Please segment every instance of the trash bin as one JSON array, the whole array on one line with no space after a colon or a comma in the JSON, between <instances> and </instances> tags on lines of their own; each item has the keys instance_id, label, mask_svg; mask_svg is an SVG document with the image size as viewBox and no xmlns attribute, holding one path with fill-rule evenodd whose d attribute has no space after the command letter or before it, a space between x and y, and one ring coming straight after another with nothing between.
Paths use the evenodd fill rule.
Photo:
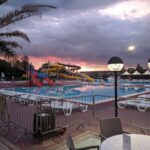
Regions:
<instances>
[{"instance_id":1,"label":"trash bin","mask_svg":"<svg viewBox=\"0 0 150 150\"><path fill-rule=\"evenodd\" d=\"M41 141L47 140L53 137L54 136L54 132L47 132L50 131L54 130L55 126L55 117L54 113L50 112L52 113L46 113L42 112L44 113L35 113L34 116L33 127L34 135L33 133L34 138L38 139L39 140L43 140Z\"/></svg>"}]
</instances>

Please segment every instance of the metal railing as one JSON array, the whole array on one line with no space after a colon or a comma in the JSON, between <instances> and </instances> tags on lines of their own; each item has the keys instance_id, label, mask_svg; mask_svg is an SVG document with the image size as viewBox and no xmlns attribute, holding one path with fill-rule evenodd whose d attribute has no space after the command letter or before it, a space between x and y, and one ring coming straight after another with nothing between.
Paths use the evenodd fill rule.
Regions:
<instances>
[{"instance_id":1,"label":"metal railing","mask_svg":"<svg viewBox=\"0 0 150 150\"><path fill-rule=\"evenodd\" d=\"M124 123L136 128L143 129L146 133L150 134L147 131L149 130L150 132L150 117L149 119L150 113L150 100L146 99L147 98L143 98L132 96L134 97L126 98L120 98L120 101L118 102L119 116L122 120Z\"/></svg>"},{"instance_id":2,"label":"metal railing","mask_svg":"<svg viewBox=\"0 0 150 150\"><path fill-rule=\"evenodd\" d=\"M0 127L0 131L4 130L6 127L9 129L13 126L23 129L23 132L16 137L15 142L17 142L23 135L28 134L33 134L33 137L42 140L46 140L46 139L55 137L56 135L63 134L65 131L66 127L75 124L79 124L87 120L95 118L105 118L114 116L114 106L113 97L102 95L92 95L76 97L73 97L65 99L61 99L50 98L45 96L41 97L36 95L37 97L31 100L31 95L26 98L21 98L20 94L19 96L14 96L0 95L0 120L4 122L2 124ZM146 132L148 134L150 126L150 118L149 120L150 111L148 110L144 111L140 111L132 106L125 107L119 108L119 116L123 122L131 125L136 126L147 129ZM119 101L123 101L127 99L119 97Z\"/></svg>"}]
</instances>

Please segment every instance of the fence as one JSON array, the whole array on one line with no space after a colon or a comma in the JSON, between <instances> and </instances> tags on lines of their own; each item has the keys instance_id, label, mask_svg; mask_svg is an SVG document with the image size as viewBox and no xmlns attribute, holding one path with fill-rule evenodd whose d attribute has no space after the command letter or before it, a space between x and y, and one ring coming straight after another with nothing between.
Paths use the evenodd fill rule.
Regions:
<instances>
[{"instance_id":1,"label":"fence","mask_svg":"<svg viewBox=\"0 0 150 150\"><path fill-rule=\"evenodd\" d=\"M48 114L53 114L54 119L49 121L48 123L53 127L49 129L49 128L45 130L51 132L54 130L58 129L62 129L72 124L78 123L91 118L95 115L96 104L95 100L98 98L102 100L103 99L107 97L103 96L90 96L92 95L87 96L70 98L71 99L57 99L53 98L49 99L46 96L45 98L37 97L34 95L26 95L30 97L23 96L17 95L19 96L10 96L2 95L0 96L2 104L0 105L1 111L0 119L7 124L0 128L1 131L4 127L7 127L13 125L19 127L23 129L25 134L28 133L34 134L36 132L35 121L36 123L41 125L42 124L37 122L36 117L38 120L38 116L43 113ZM41 132L45 132L46 131L41 131ZM90 102L92 99L92 103ZM35 114L39 115L35 116ZM43 121L45 120L40 120Z\"/></svg>"},{"instance_id":2,"label":"fence","mask_svg":"<svg viewBox=\"0 0 150 150\"><path fill-rule=\"evenodd\" d=\"M16 96L12 96L0 95L0 119L3 123L1 127L0 126L0 131L5 130L3 129L7 127L9 130L11 125L23 129L23 133L16 137L15 142L21 137L25 134L31 133L34 138L38 138L40 140L45 140L49 138L53 138L57 134L64 134L66 127L67 127L73 124L81 123L94 117L103 118L110 117L114 117L114 106L113 97L106 96L100 95L91 95L78 97L74 97L65 99L58 99L45 97L41 97L36 95L27 95L27 97L20 95ZM121 118L122 122L126 123L130 125L137 126L146 129L150 128L150 120L149 118L150 112L148 108L146 111L140 111L132 105L127 105L124 108L124 103L120 103L119 108L119 117ZM119 98L119 102L124 102L125 98Z\"/></svg>"},{"instance_id":3,"label":"fence","mask_svg":"<svg viewBox=\"0 0 150 150\"><path fill-rule=\"evenodd\" d=\"M133 133L136 129L138 133L144 132L144 134L146 134L150 135L150 103L150 99L144 98L143 96L143 98L139 96L140 97L133 97L135 96L128 98L121 98L121 99L118 103L119 116L126 125L133 126L128 130L133 130Z\"/></svg>"},{"instance_id":4,"label":"fence","mask_svg":"<svg viewBox=\"0 0 150 150\"><path fill-rule=\"evenodd\" d=\"M26 86L27 85L27 81L0 81L0 88L9 88L7 87L11 88L9 87L20 86Z\"/></svg>"}]
</instances>

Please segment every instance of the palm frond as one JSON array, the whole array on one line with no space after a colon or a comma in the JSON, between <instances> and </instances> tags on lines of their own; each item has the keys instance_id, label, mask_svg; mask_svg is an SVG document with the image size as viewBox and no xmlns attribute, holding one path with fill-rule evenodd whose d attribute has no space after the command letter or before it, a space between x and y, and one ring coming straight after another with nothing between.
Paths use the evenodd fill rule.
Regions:
<instances>
[{"instance_id":1,"label":"palm frond","mask_svg":"<svg viewBox=\"0 0 150 150\"><path fill-rule=\"evenodd\" d=\"M0 28L4 27L15 22L26 18L29 17L40 14L41 13L40 10L47 9L45 8L52 9L56 8L56 7L49 5L37 5L30 4L22 6L20 10L15 10L10 12L1 18L0 19Z\"/></svg>"},{"instance_id":2,"label":"palm frond","mask_svg":"<svg viewBox=\"0 0 150 150\"><path fill-rule=\"evenodd\" d=\"M23 32L19 31L12 31L14 32L10 32L0 33L0 39L2 39L6 37L6 38L11 37L9 38L14 37L12 38L16 37L19 37L23 39L28 42L30 42L30 40L28 36Z\"/></svg>"},{"instance_id":3,"label":"palm frond","mask_svg":"<svg viewBox=\"0 0 150 150\"><path fill-rule=\"evenodd\" d=\"M0 5L1 5L7 2L7 0L0 0Z\"/></svg>"},{"instance_id":4,"label":"palm frond","mask_svg":"<svg viewBox=\"0 0 150 150\"><path fill-rule=\"evenodd\" d=\"M14 48L21 48L22 50L22 46L17 43L18 42L12 41L0 41L0 45L2 42L4 46L5 44L7 47Z\"/></svg>"},{"instance_id":5,"label":"palm frond","mask_svg":"<svg viewBox=\"0 0 150 150\"><path fill-rule=\"evenodd\" d=\"M16 55L16 53L9 48L4 42L0 41L0 54L1 56L6 58L15 57Z\"/></svg>"}]
</instances>

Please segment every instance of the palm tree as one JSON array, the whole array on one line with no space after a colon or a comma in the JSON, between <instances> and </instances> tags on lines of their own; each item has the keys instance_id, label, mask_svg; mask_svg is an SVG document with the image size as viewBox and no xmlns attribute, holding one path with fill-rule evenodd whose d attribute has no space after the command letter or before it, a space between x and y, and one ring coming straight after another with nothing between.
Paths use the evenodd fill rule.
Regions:
<instances>
[{"instance_id":1,"label":"palm tree","mask_svg":"<svg viewBox=\"0 0 150 150\"><path fill-rule=\"evenodd\" d=\"M40 5L28 4L23 6L19 9L17 9L13 11L11 11L1 17L0 18L0 29L1 29L9 25L26 18L36 15L40 15L42 10L45 9L52 9L56 8L56 7L49 5ZM21 38L30 43L30 40L28 36L23 32L16 30L17 31L7 32L0 32L0 56L3 57L7 58L11 58L15 56L16 56L16 54L13 49L14 48L22 48L20 44L15 41L12 40L13 39L16 38ZM7 0L0 0L0 5L1 5L7 2ZM10 38L13 38L11 39L10 41Z\"/></svg>"}]
</instances>

